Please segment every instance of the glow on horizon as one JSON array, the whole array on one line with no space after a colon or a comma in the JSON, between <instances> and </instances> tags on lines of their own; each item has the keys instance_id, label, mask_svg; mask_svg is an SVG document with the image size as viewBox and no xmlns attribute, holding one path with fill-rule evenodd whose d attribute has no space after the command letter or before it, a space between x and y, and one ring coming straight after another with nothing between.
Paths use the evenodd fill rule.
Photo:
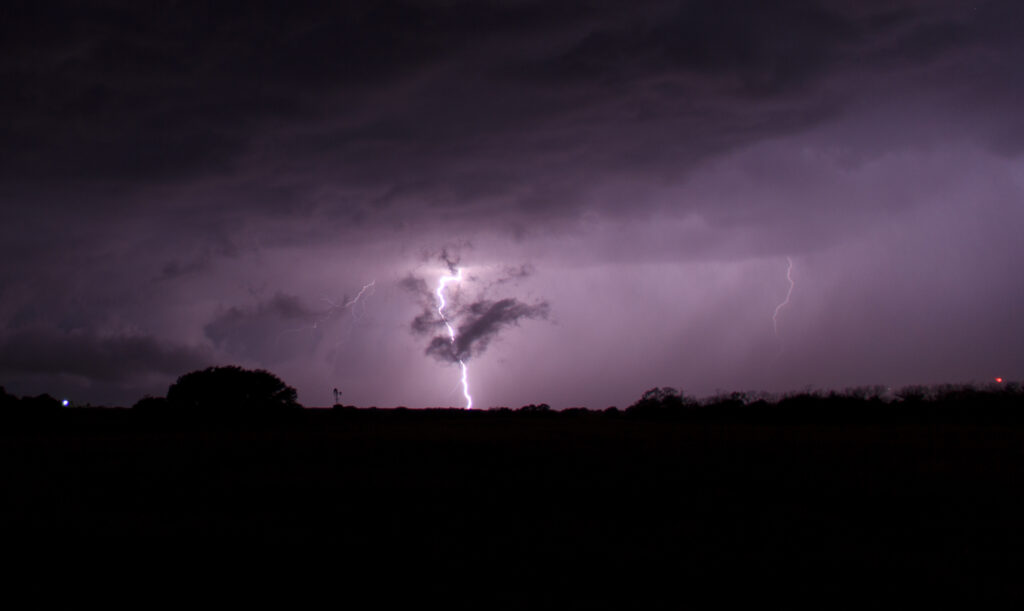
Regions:
<instances>
[{"instance_id":1,"label":"glow on horizon","mask_svg":"<svg viewBox=\"0 0 1024 611\"><path fill-rule=\"evenodd\" d=\"M447 275L440 278L436 294L439 305L437 310L449 333L451 343L454 347L455 341L455 331L445 315L443 310L446 306L446 301L444 297L444 290L447 284L452 281L459 282L462 280L462 268L456 270L455 275ZM458 360L461 366L461 381L463 389L463 394L467 402L465 409L472 409L473 401L469 391L468 376L468 369L463 359Z\"/></svg>"}]
</instances>

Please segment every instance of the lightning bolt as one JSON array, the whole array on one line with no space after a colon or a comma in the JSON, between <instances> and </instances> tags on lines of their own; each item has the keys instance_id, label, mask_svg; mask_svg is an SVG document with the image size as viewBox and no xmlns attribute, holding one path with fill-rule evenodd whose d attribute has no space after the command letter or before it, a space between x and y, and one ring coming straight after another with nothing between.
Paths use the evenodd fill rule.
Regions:
<instances>
[{"instance_id":1,"label":"lightning bolt","mask_svg":"<svg viewBox=\"0 0 1024 611\"><path fill-rule=\"evenodd\" d=\"M447 275L440 278L436 292L439 305L437 311L448 331L452 345L454 346L456 337L454 329L448 320L444 313L446 302L444 296L444 290L447 284L451 282L460 282L462 279L462 271L460 267L454 275ZM461 370L461 381L464 396L467 402L466 409L472 409L472 398L469 392L468 377L468 370L464 360L459 359Z\"/></svg>"},{"instance_id":2,"label":"lightning bolt","mask_svg":"<svg viewBox=\"0 0 1024 611\"><path fill-rule=\"evenodd\" d=\"M352 306L358 302L365 292L375 286L375 279L369 283L363 286L356 296L347 302L341 307L347 308Z\"/></svg>"},{"instance_id":3,"label":"lightning bolt","mask_svg":"<svg viewBox=\"0 0 1024 611\"><path fill-rule=\"evenodd\" d=\"M315 331L319 329L321 324L327 322L338 312L345 309L352 308L353 312L353 318L359 318L356 309L352 307L357 304L366 292L375 286L375 279L364 285L355 297L342 304L336 302L327 297L322 298L329 306L326 312L321 315L309 325L283 330L278 335L276 340L278 343L283 335L290 333L298 333L304 331Z\"/></svg>"},{"instance_id":4,"label":"lightning bolt","mask_svg":"<svg viewBox=\"0 0 1024 611\"><path fill-rule=\"evenodd\" d=\"M342 304L337 303L328 297L322 297L323 302L324 301L330 306L327 313L328 317L336 311L352 307L357 304L366 292L375 286L375 279L362 286L356 296Z\"/></svg>"},{"instance_id":5,"label":"lightning bolt","mask_svg":"<svg viewBox=\"0 0 1024 611\"><path fill-rule=\"evenodd\" d=\"M328 319L338 310L351 309L352 313L352 317L349 323L347 334L350 335L356 323L360 318L360 310L354 307L368 291L372 294L375 283L375 278L362 287L356 296L342 304L335 303L330 299L326 297L322 298L331 306L324 321ZM334 349L335 353L334 357L335 361L337 357L337 352L344 340L340 338L334 343ZM365 302L362 302L362 310L365 314Z\"/></svg>"},{"instance_id":6,"label":"lightning bolt","mask_svg":"<svg viewBox=\"0 0 1024 611\"><path fill-rule=\"evenodd\" d=\"M793 262L791 258L786 256L787 266L786 276L789 286L785 299L777 305L772 315L773 327L774 333L777 339L781 339L778 330L778 319L780 311L789 304L790 300L795 284L792 275Z\"/></svg>"}]
</instances>

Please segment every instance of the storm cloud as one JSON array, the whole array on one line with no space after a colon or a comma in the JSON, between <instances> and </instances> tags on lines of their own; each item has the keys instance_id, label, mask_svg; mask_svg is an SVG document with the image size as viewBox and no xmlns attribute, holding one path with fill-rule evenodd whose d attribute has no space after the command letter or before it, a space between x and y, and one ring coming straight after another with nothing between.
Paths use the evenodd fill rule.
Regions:
<instances>
[{"instance_id":1,"label":"storm cloud","mask_svg":"<svg viewBox=\"0 0 1024 611\"><path fill-rule=\"evenodd\" d=\"M962 10L958 3L799 1L780 4L735 0L723 2L598 3L571 7L542 2L376 2L290 6L256 3L244 13L197 4L169 5L160 11L117 1L94 11L76 5L16 8L4 21L5 58L0 67L5 82L2 175L5 187L21 198L70 184L105 193L104 209L129 211L142 192L152 205L201 215L203 223L230 223L237 212L306 217L362 226L399 226L446 217L475 222L488 217L517 231L529 228L528 219L551 222L574 217L585 210L619 208L612 189L631 189L633 210L657 205L659 186L715 157L759 141L808 129L853 110L874 91L927 90L938 70L967 70L960 79L944 83L947 105L979 103L993 120L1011 120L1010 129L988 134L988 121L965 127L1003 153L1017 150L1021 123L998 89L1020 90L1015 82L997 82L998 67L1022 47L1007 26L1022 17L1013 3L981 3L981 10ZM1007 41L999 58L984 53L993 40ZM299 237L285 222L275 227L279 239Z\"/></svg>"},{"instance_id":2,"label":"storm cloud","mask_svg":"<svg viewBox=\"0 0 1024 611\"><path fill-rule=\"evenodd\" d=\"M550 306L545 302L529 305L512 298L506 298L498 301L480 301L461 308L457 317L458 324L454 342L448 336L434 336L426 349L426 353L442 361L455 363L468 360L483 353L489 344L504 327L518 324L523 319L547 318Z\"/></svg>"},{"instance_id":3,"label":"storm cloud","mask_svg":"<svg viewBox=\"0 0 1024 611\"><path fill-rule=\"evenodd\" d=\"M1024 366L1024 325L1012 313L1021 305L1019 227L1023 222L1024 80L1024 6L1014 1L751 0L598 2L381 0L301 4L58 2L6 3L0 18L0 342L5 342L3 385L17 394L58 393L65 373L97 380L86 400L102 401L116 378L120 393L157 391L193 365L236 363L269 367L299 389L303 404L328 403L332 387L344 385L348 400L415 405L452 403L435 359L474 358L474 381L483 402L605 405L627 401L653 386L683 386L693 393L730 389L952 382L1012 376ZM457 267L473 279L453 292L451 313L459 338L446 346L433 300L433 280ZM796 288L778 328L787 349L779 359L770 314L785 292L785 258L793 259ZM359 314L337 308L375 278L378 291ZM546 316L557 322L508 334L516 322Z\"/></svg>"},{"instance_id":4,"label":"storm cloud","mask_svg":"<svg viewBox=\"0 0 1024 611\"><path fill-rule=\"evenodd\" d=\"M443 318L438 308L436 288L430 288L424 279L411 275L405 277L400 284L405 291L415 296L422 310L412 321L410 326L413 334L432 336L424 353L443 362L456 363L482 355L494 338L505 328L518 325L522 320L548 318L551 306L543 299L529 305L511 297L494 300L485 298L486 294L497 287L512 288L518 283L530 277L535 271L532 265L524 263L519 265L506 265L491 271L486 280L469 273L463 274L463 282L449 283L445 291L446 305ZM458 264L463 255L443 248L433 259L444 265L447 275L459 271ZM464 281L477 286L477 299L468 304L463 301L473 288L463 290L461 285ZM455 331L454 342L447 330L447 324L451 324Z\"/></svg>"},{"instance_id":5,"label":"storm cloud","mask_svg":"<svg viewBox=\"0 0 1024 611\"><path fill-rule=\"evenodd\" d=\"M210 363L211 354L203 349L165 342L150 336L136 336L126 335L105 337L83 332L56 332L43 328L23 330L0 338L0 372L6 375L20 375L81 378L103 382L126 383L140 376L166 376Z\"/></svg>"}]
</instances>

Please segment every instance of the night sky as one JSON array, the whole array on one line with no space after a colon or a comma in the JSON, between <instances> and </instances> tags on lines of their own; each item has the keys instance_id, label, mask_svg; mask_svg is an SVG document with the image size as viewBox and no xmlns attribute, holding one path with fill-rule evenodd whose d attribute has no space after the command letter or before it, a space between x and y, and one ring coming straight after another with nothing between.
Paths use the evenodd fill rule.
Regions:
<instances>
[{"instance_id":1,"label":"night sky","mask_svg":"<svg viewBox=\"0 0 1024 611\"><path fill-rule=\"evenodd\" d=\"M695 396L738 390L777 391L1017 379L1024 368L1024 242L1024 2L915 0L632 2L378 0L328 3L131 2L3 2L0 11L0 380L9 393L66 395L78 403L129 405L145 394L161 395L181 373L224 363L268 369L296 388L306 406L329 405L337 386L345 403L367 406L463 406L458 360L467 362L475 406L625 407L652 386L673 386ZM447 313L458 336L453 346L436 309L436 283L459 268L464 279L447 284Z\"/></svg>"}]
</instances>

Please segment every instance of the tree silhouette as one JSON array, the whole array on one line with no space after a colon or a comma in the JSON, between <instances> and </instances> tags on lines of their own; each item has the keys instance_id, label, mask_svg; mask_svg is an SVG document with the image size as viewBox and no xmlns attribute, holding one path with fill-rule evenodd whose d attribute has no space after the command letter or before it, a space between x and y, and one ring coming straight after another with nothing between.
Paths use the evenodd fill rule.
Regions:
<instances>
[{"instance_id":1,"label":"tree silhouette","mask_svg":"<svg viewBox=\"0 0 1024 611\"><path fill-rule=\"evenodd\" d=\"M22 398L20 403L23 408L39 413L48 412L54 412L60 409L61 405L57 399L48 394L42 394L32 397L27 396Z\"/></svg>"},{"instance_id":2,"label":"tree silhouette","mask_svg":"<svg viewBox=\"0 0 1024 611\"><path fill-rule=\"evenodd\" d=\"M18 399L17 397L6 392L6 389L2 386L0 386L0 409L4 410L18 407Z\"/></svg>"},{"instance_id":3,"label":"tree silhouette","mask_svg":"<svg viewBox=\"0 0 1024 611\"><path fill-rule=\"evenodd\" d=\"M297 391L266 370L247 370L236 366L211 367L186 374L169 387L166 400L172 408L214 412L240 412L271 411L301 407L297 401Z\"/></svg>"},{"instance_id":4,"label":"tree silhouette","mask_svg":"<svg viewBox=\"0 0 1024 611\"><path fill-rule=\"evenodd\" d=\"M661 415L678 413L680 408L697 406L697 402L692 398L687 396L680 390L670 387L655 387L644 392L640 400L627 408L626 412L633 415Z\"/></svg>"},{"instance_id":5,"label":"tree silhouette","mask_svg":"<svg viewBox=\"0 0 1024 611\"><path fill-rule=\"evenodd\" d=\"M158 411L163 411L169 407L169 403L166 398L162 397L145 396L137 401L131 408L135 410L151 412Z\"/></svg>"}]
</instances>

